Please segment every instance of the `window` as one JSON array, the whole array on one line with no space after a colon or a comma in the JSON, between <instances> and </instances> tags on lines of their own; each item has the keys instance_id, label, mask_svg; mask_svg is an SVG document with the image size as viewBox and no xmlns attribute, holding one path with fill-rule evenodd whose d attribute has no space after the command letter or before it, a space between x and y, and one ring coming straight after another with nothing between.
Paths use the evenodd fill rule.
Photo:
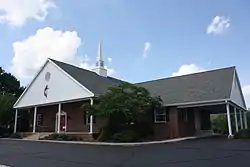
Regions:
<instances>
[{"instance_id":1,"label":"window","mask_svg":"<svg viewBox=\"0 0 250 167\"><path fill-rule=\"evenodd\" d=\"M154 113L154 122L157 123L164 123L169 122L169 112L168 108L164 108L163 110L155 110Z\"/></svg>"},{"instance_id":2,"label":"window","mask_svg":"<svg viewBox=\"0 0 250 167\"><path fill-rule=\"evenodd\" d=\"M43 114L42 113L38 113L37 116L37 126L42 126L43 124Z\"/></svg>"}]
</instances>

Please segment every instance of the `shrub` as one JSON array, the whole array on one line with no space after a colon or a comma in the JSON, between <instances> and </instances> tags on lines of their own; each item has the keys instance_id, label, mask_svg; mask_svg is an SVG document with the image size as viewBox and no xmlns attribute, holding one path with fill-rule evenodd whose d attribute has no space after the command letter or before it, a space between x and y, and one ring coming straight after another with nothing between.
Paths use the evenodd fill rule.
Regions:
<instances>
[{"instance_id":1,"label":"shrub","mask_svg":"<svg viewBox=\"0 0 250 167\"><path fill-rule=\"evenodd\" d=\"M0 126L0 138L3 137L9 137L13 132L13 130L11 128L3 127Z\"/></svg>"},{"instance_id":2,"label":"shrub","mask_svg":"<svg viewBox=\"0 0 250 167\"><path fill-rule=\"evenodd\" d=\"M9 135L9 138L14 138L21 139L23 137L21 135L17 133L12 133L14 134Z\"/></svg>"},{"instance_id":3,"label":"shrub","mask_svg":"<svg viewBox=\"0 0 250 167\"><path fill-rule=\"evenodd\" d=\"M114 133L111 138L111 141L118 142L130 142L139 141L138 135L133 131L131 130L126 130L126 131Z\"/></svg>"},{"instance_id":4,"label":"shrub","mask_svg":"<svg viewBox=\"0 0 250 167\"><path fill-rule=\"evenodd\" d=\"M100 134L97 138L100 141L129 141L138 141L138 139L144 140L153 133L153 113L154 109L161 110L163 109L162 101L160 97L153 97L148 90L142 87L138 87L134 85L128 83L124 83L117 86L111 87L109 89L106 93L98 97L95 101L94 105L86 104L83 105L84 112L88 114L92 115L97 118L105 118L105 124L101 125L101 130Z\"/></svg>"},{"instance_id":5,"label":"shrub","mask_svg":"<svg viewBox=\"0 0 250 167\"><path fill-rule=\"evenodd\" d=\"M233 136L235 137L233 138L238 139L250 139L250 129L245 129L247 130L241 130Z\"/></svg>"},{"instance_id":6,"label":"shrub","mask_svg":"<svg viewBox=\"0 0 250 167\"><path fill-rule=\"evenodd\" d=\"M51 140L66 141L81 141L82 139L81 137L71 136L64 134L59 134L55 133L53 134L52 134L43 138L39 139L42 140Z\"/></svg>"},{"instance_id":7,"label":"shrub","mask_svg":"<svg viewBox=\"0 0 250 167\"><path fill-rule=\"evenodd\" d=\"M94 140L97 140L99 137L101 133L101 132L97 133L93 133L93 134L92 136Z\"/></svg>"}]
</instances>

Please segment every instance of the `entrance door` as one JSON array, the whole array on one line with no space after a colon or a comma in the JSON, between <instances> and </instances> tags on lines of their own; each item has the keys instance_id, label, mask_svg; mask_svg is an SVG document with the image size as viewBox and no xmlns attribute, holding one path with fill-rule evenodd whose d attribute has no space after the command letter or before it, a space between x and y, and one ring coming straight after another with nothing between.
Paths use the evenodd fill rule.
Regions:
<instances>
[{"instance_id":1,"label":"entrance door","mask_svg":"<svg viewBox=\"0 0 250 167\"><path fill-rule=\"evenodd\" d=\"M60 117L60 132L66 132L67 130L67 116L66 112L63 112L62 110ZM56 115L55 128L55 132L57 132L58 126L58 112Z\"/></svg>"},{"instance_id":2,"label":"entrance door","mask_svg":"<svg viewBox=\"0 0 250 167\"><path fill-rule=\"evenodd\" d=\"M60 129L61 132L66 132L66 115L61 115Z\"/></svg>"}]
</instances>

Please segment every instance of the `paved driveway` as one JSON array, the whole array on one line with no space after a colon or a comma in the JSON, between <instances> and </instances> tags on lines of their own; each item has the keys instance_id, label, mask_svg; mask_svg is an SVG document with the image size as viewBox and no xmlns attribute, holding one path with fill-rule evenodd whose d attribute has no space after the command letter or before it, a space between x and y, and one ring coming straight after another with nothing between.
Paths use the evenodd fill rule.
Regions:
<instances>
[{"instance_id":1,"label":"paved driveway","mask_svg":"<svg viewBox=\"0 0 250 167\"><path fill-rule=\"evenodd\" d=\"M221 167L225 166L230 167L249 167L250 163L250 141L246 141L221 139L215 138L217 139L203 139L173 143L138 146L132 147L104 146L69 144L48 143L40 142L18 141L12 141L0 140L0 165L8 165L12 167L91 167L167 167Z\"/></svg>"}]
</instances>

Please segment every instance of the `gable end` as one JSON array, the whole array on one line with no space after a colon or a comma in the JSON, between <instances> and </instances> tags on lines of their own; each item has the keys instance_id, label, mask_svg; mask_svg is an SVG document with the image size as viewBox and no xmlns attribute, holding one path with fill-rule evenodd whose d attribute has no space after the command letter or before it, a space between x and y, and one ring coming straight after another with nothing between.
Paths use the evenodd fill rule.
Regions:
<instances>
[{"instance_id":1,"label":"gable end","mask_svg":"<svg viewBox=\"0 0 250 167\"><path fill-rule=\"evenodd\" d=\"M231 91L230 100L241 107L246 109L246 105L243 94L241 87L241 86L237 73L236 69L235 69L233 78Z\"/></svg>"},{"instance_id":2,"label":"gable end","mask_svg":"<svg viewBox=\"0 0 250 167\"><path fill-rule=\"evenodd\" d=\"M32 106L36 106L55 103L75 100L80 99L90 98L94 96L92 92L82 85L71 76L51 61L48 59L40 69L37 74L18 99L14 105L14 108L23 108Z\"/></svg>"}]
</instances>

